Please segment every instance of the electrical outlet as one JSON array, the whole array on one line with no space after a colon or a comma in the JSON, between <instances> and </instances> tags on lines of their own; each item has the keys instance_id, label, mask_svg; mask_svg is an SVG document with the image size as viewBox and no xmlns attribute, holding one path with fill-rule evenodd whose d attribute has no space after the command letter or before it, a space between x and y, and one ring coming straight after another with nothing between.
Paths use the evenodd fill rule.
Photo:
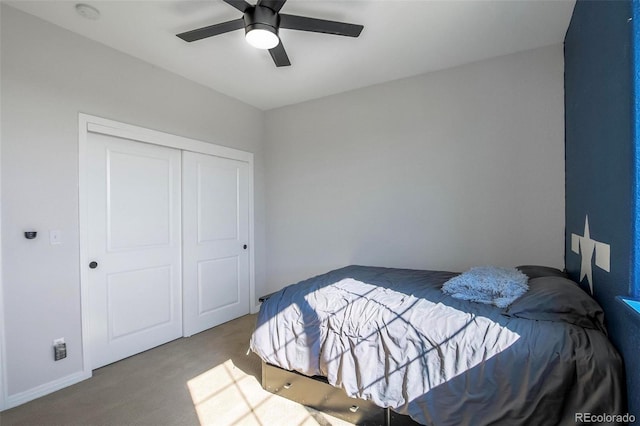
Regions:
<instances>
[{"instance_id":1,"label":"electrical outlet","mask_svg":"<svg viewBox=\"0 0 640 426\"><path fill-rule=\"evenodd\" d=\"M67 357L67 351L66 344L63 337L59 339L55 339L53 342L54 357L54 361L58 361Z\"/></svg>"}]
</instances>

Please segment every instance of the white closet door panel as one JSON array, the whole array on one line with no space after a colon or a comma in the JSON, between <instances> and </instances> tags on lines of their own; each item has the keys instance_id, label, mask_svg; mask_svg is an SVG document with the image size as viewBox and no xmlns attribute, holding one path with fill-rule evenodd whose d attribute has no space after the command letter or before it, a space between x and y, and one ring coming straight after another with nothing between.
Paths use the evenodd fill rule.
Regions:
<instances>
[{"instance_id":1,"label":"white closet door panel","mask_svg":"<svg viewBox=\"0 0 640 426\"><path fill-rule=\"evenodd\" d=\"M124 337L142 331L147 330L170 323L171 319L171 304L172 300L171 287L171 264L154 268L116 273L107 276L107 296L110 338L111 340ZM140 316L139 307L145 306L145 314ZM148 295L153 295L152 299Z\"/></svg>"},{"instance_id":2,"label":"white closet door panel","mask_svg":"<svg viewBox=\"0 0 640 426\"><path fill-rule=\"evenodd\" d=\"M109 151L107 160L109 177L107 192L108 204L107 208L108 246L110 251L131 249L147 246L165 246L170 243L171 219L171 207L170 203L176 201L171 198L171 164L168 158L147 157L118 151Z\"/></svg>"},{"instance_id":3,"label":"white closet door panel","mask_svg":"<svg viewBox=\"0 0 640 426\"><path fill-rule=\"evenodd\" d=\"M240 316L249 313L249 250L247 246L249 237L248 166L245 162L189 152L183 152L183 267L184 335L191 335Z\"/></svg>"},{"instance_id":4,"label":"white closet door panel","mask_svg":"<svg viewBox=\"0 0 640 426\"><path fill-rule=\"evenodd\" d=\"M197 166L197 189L198 243L219 242L226 240L233 241L238 241L239 224L238 187L239 182L238 169L234 168L218 168L199 162Z\"/></svg>"},{"instance_id":5,"label":"white closet door panel","mask_svg":"<svg viewBox=\"0 0 640 426\"><path fill-rule=\"evenodd\" d=\"M96 368L151 348L182 336L181 258L181 152L174 149L141 143L102 134L88 133L88 252L90 261L98 263L95 269L88 269L89 285L90 315L89 328L92 368Z\"/></svg>"},{"instance_id":6,"label":"white closet door panel","mask_svg":"<svg viewBox=\"0 0 640 426\"><path fill-rule=\"evenodd\" d=\"M198 288L198 315L204 315L213 312L221 308L236 304L240 302L240 264L238 256L216 259L201 261L198 264L198 274L197 278Z\"/></svg>"}]
</instances>

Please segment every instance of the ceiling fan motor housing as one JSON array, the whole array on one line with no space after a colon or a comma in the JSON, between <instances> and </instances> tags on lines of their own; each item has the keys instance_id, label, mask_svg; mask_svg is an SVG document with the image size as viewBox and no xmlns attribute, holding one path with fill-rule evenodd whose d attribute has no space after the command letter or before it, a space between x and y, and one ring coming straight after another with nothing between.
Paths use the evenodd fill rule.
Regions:
<instances>
[{"instance_id":1,"label":"ceiling fan motor housing","mask_svg":"<svg viewBox=\"0 0 640 426\"><path fill-rule=\"evenodd\" d=\"M261 6L256 6L247 9L244 13L245 34L255 29L261 29L271 31L277 35L280 23L280 15L269 8Z\"/></svg>"}]
</instances>

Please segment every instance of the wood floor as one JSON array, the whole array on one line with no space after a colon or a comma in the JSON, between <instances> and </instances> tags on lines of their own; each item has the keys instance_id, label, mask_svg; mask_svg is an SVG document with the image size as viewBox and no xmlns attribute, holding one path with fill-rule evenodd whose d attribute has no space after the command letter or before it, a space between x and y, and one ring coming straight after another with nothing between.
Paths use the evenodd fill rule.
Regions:
<instances>
[{"instance_id":1,"label":"wood floor","mask_svg":"<svg viewBox=\"0 0 640 426\"><path fill-rule=\"evenodd\" d=\"M343 426L347 423L264 391L260 385L261 366L259 358L252 353L247 354L249 339L255 323L255 315L248 315L190 337L179 339L156 348L96 370L92 378L26 404L0 413L0 426L26 425L31 426L91 425L118 426L136 425L143 426L238 425L287 426L302 425Z\"/></svg>"}]
</instances>

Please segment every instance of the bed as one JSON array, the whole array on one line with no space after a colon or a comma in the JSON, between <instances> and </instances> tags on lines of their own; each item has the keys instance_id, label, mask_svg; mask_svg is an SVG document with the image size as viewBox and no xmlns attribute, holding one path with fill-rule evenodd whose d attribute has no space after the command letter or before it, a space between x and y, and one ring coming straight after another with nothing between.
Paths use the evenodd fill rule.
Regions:
<instances>
[{"instance_id":1,"label":"bed","mask_svg":"<svg viewBox=\"0 0 640 426\"><path fill-rule=\"evenodd\" d=\"M528 291L505 308L457 299L440 291L443 284L459 274L452 272L384 268L352 265L323 274L286 287L263 300L249 347L263 360L263 387L283 395L295 383L303 383L288 396L321 410L329 405L331 389L345 394L348 420L358 424L491 425L537 425L576 424L576 413L624 414L625 406L622 360L607 338L602 310L595 301L560 271L542 267L519 267L528 277ZM371 407L383 410L370 419L366 414ZM269 384L269 376L280 385ZM363 416L349 418L349 412Z\"/></svg>"}]
</instances>

